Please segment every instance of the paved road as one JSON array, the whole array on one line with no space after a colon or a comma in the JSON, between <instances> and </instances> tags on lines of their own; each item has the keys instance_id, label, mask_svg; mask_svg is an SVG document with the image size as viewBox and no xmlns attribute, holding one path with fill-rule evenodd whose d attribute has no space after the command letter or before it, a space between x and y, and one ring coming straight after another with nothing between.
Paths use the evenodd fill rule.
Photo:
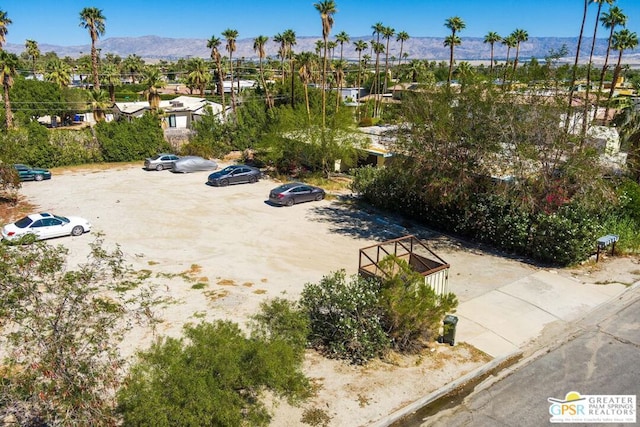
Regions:
<instances>
[{"instance_id":1,"label":"paved road","mask_svg":"<svg viewBox=\"0 0 640 427\"><path fill-rule=\"evenodd\" d=\"M421 426L470 426L477 427L516 426L520 427L550 425L549 404L547 398L551 397L563 399L568 392L575 391L583 395L627 395L632 394L640 398L640 286L636 285L620 297L594 311L588 318L578 322L573 332L565 341L542 356L522 363L509 375L471 394L459 405L422 421Z\"/></svg>"}]
</instances>

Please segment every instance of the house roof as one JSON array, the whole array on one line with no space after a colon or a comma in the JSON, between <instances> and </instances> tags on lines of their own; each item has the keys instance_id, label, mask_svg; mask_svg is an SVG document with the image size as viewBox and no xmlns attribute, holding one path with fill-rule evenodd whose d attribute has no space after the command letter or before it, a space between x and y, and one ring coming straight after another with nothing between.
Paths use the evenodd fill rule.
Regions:
<instances>
[{"instance_id":1,"label":"house roof","mask_svg":"<svg viewBox=\"0 0 640 427\"><path fill-rule=\"evenodd\" d=\"M205 107L210 106L215 114L222 112L222 105L214 102L209 101L204 98L193 97L189 96L179 96L170 100L162 100L160 103L160 108L167 112L189 112L201 115L205 113ZM135 102L117 102L115 105L118 110L123 114L130 115L134 115L150 108L148 101L137 101Z\"/></svg>"}]
</instances>

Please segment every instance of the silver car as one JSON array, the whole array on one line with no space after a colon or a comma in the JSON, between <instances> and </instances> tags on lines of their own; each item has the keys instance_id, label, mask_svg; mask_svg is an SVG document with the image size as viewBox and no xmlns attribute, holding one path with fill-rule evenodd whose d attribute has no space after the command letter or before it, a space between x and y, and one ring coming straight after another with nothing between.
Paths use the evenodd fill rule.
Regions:
<instances>
[{"instance_id":1,"label":"silver car","mask_svg":"<svg viewBox=\"0 0 640 427\"><path fill-rule=\"evenodd\" d=\"M179 173L187 173L200 171L204 171L215 170L218 166L216 162L211 160L205 159L201 157L197 156L184 156L175 162L173 166L172 172Z\"/></svg>"},{"instance_id":2,"label":"silver car","mask_svg":"<svg viewBox=\"0 0 640 427\"><path fill-rule=\"evenodd\" d=\"M162 153L153 157L145 159L144 168L147 170L154 170L161 171L165 169L172 169L176 161L180 159L180 157L174 154L166 153Z\"/></svg>"}]
</instances>

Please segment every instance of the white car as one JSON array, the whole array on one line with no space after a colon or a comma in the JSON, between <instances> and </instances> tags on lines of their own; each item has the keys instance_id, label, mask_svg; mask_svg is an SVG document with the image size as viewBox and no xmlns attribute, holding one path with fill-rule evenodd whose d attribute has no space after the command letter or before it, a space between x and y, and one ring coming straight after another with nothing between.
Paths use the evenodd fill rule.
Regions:
<instances>
[{"instance_id":1,"label":"white car","mask_svg":"<svg viewBox=\"0 0 640 427\"><path fill-rule=\"evenodd\" d=\"M91 227L91 223L85 219L71 216L67 217L46 213L39 213L26 216L15 222L5 225L2 230L2 238L6 240L16 240L27 235L34 235L36 240L41 240L64 236L78 236L90 231Z\"/></svg>"}]
</instances>

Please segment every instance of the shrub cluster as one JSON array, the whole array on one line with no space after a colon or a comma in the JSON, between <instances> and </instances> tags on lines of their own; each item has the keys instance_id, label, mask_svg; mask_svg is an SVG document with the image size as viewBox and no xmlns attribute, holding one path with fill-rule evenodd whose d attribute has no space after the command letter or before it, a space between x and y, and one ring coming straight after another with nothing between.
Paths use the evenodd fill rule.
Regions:
<instances>
[{"instance_id":1,"label":"shrub cluster","mask_svg":"<svg viewBox=\"0 0 640 427\"><path fill-rule=\"evenodd\" d=\"M453 294L437 295L420 274L415 272L405 261L391 256L381 263L381 269L387 273L384 279L376 280L355 276L347 278L344 269L325 277L317 284L306 284L299 304L309 317L311 332L309 336L310 346L319 350L331 357L346 359L353 363L362 364L392 348L402 352L413 352L421 349L436 337L440 323L447 312L455 311L457 300Z\"/></svg>"},{"instance_id":2,"label":"shrub cluster","mask_svg":"<svg viewBox=\"0 0 640 427\"><path fill-rule=\"evenodd\" d=\"M14 163L23 163L39 167L54 167L106 161L111 162L137 161L171 148L165 139L157 116L148 114L137 120L99 123L94 129L95 133L90 129L70 130L58 129L51 131L34 121L21 128L11 130L0 134L0 158L7 159Z\"/></svg>"},{"instance_id":3,"label":"shrub cluster","mask_svg":"<svg viewBox=\"0 0 640 427\"><path fill-rule=\"evenodd\" d=\"M377 169L368 167L354 171L353 190L359 193L366 202L385 210L396 212L412 217L431 227L485 243L508 252L532 258L541 262L556 265L569 265L587 259L595 249L595 240L602 234L615 233L617 228L615 218L624 218L612 212L606 204L592 205L577 197L554 210L533 212L508 193L486 192L468 195L463 204L459 199L455 205L443 199L431 198L421 193L412 176L390 168ZM630 214L625 217L632 218L632 212L637 212L630 188L635 188L638 184L627 183L626 197L630 200L626 205Z\"/></svg>"}]
</instances>

